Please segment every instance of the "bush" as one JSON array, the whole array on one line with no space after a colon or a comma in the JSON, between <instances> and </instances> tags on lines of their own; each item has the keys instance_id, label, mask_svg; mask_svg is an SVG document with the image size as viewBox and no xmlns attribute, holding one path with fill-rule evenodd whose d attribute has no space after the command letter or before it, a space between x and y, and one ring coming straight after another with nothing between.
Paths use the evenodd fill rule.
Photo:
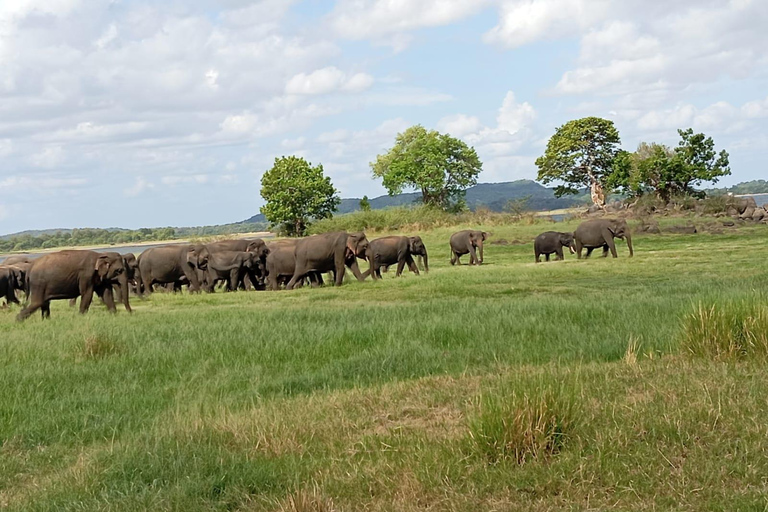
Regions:
<instances>
[{"instance_id":1,"label":"bush","mask_svg":"<svg viewBox=\"0 0 768 512\"><path fill-rule=\"evenodd\" d=\"M768 359L768 307L759 301L751 302L745 300L706 307L700 304L694 312L684 317L681 346L690 355L718 360L730 360L751 358L760 359Z\"/></svg>"},{"instance_id":2,"label":"bush","mask_svg":"<svg viewBox=\"0 0 768 512\"><path fill-rule=\"evenodd\" d=\"M507 460L522 464L533 459L540 459L559 453L575 428L577 415L575 397L566 393L564 386L557 389L547 385L540 385L530 390L516 390L502 397L491 395L483 396L480 413L469 425L469 444L473 453L486 459L491 465Z\"/></svg>"},{"instance_id":3,"label":"bush","mask_svg":"<svg viewBox=\"0 0 768 512\"><path fill-rule=\"evenodd\" d=\"M547 222L547 219L537 217L532 213L519 218L509 213L496 213L484 208L478 208L476 212L450 213L437 208L425 206L415 207L397 207L367 211L358 211L336 216L330 219L323 219L312 224L309 230L310 234L316 234L337 231L346 231L353 232L358 231L375 232L405 230L416 231L467 224L472 224L488 226L519 223L531 224L538 222Z\"/></svg>"},{"instance_id":4,"label":"bush","mask_svg":"<svg viewBox=\"0 0 768 512\"><path fill-rule=\"evenodd\" d=\"M702 213L707 214L712 214L723 213L727 211L732 198L726 195L719 195L717 196L709 196L700 201L701 209Z\"/></svg>"}]
</instances>

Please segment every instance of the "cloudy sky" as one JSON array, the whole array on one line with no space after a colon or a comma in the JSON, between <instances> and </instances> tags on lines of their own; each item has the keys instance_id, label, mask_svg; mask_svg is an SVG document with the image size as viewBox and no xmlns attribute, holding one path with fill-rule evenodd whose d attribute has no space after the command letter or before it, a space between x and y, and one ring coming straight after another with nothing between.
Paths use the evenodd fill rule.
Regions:
<instances>
[{"instance_id":1,"label":"cloudy sky","mask_svg":"<svg viewBox=\"0 0 768 512\"><path fill-rule=\"evenodd\" d=\"M690 127L713 136L718 146L730 151L733 174L724 184L767 177L768 110L768 2L761 0L420 0L0 0L0 233L55 227L127 227L216 224L242 220L259 211L259 178L277 156L296 154L323 165L344 197L382 194L384 189L371 179L368 163L392 143L397 132L418 123L457 135L476 147L484 163L482 183L536 177L534 161L557 126L571 119L591 115L614 119L627 150L644 140L675 144L677 128Z\"/></svg>"}]
</instances>

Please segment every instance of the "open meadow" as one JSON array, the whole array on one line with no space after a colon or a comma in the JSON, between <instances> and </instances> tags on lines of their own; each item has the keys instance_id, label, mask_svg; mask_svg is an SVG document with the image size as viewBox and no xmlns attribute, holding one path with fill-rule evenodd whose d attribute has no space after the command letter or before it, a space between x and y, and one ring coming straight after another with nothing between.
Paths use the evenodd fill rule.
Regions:
<instances>
[{"instance_id":1,"label":"open meadow","mask_svg":"<svg viewBox=\"0 0 768 512\"><path fill-rule=\"evenodd\" d=\"M54 302L50 321L41 321L39 312L23 324L15 323L18 305L0 312L0 510L282 510L305 511L358 510L766 510L768 500L768 225L754 225L715 233L634 236L635 258L629 259L625 242L617 241L618 257L533 264L532 237L546 229L573 230L579 221L482 227L492 233L482 267L450 267L448 241L451 232L476 226L443 227L420 233L430 254L430 274L394 276L394 268L379 282L348 280L342 288L203 294L155 294L148 300L133 299L134 314L109 315L99 302L83 317L63 301Z\"/></svg>"}]
</instances>

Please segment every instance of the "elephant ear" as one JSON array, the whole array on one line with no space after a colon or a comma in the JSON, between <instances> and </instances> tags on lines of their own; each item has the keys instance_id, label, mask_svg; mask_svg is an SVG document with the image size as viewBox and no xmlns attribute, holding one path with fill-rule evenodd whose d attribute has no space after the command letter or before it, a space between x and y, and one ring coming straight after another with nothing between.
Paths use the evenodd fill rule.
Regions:
<instances>
[{"instance_id":1,"label":"elephant ear","mask_svg":"<svg viewBox=\"0 0 768 512\"><path fill-rule=\"evenodd\" d=\"M490 234L486 232L482 232L482 240L484 241L488 239L490 235Z\"/></svg>"},{"instance_id":2,"label":"elephant ear","mask_svg":"<svg viewBox=\"0 0 768 512\"><path fill-rule=\"evenodd\" d=\"M187 253L186 262L194 266L198 265L197 264L197 254L196 249L194 246L190 246L188 249Z\"/></svg>"},{"instance_id":3,"label":"elephant ear","mask_svg":"<svg viewBox=\"0 0 768 512\"><path fill-rule=\"evenodd\" d=\"M345 260L356 256L357 246L357 241L355 237L350 234L347 238L345 252Z\"/></svg>"},{"instance_id":4,"label":"elephant ear","mask_svg":"<svg viewBox=\"0 0 768 512\"><path fill-rule=\"evenodd\" d=\"M108 274L110 267L109 255L100 255L96 261L95 270L100 280L105 279Z\"/></svg>"}]
</instances>

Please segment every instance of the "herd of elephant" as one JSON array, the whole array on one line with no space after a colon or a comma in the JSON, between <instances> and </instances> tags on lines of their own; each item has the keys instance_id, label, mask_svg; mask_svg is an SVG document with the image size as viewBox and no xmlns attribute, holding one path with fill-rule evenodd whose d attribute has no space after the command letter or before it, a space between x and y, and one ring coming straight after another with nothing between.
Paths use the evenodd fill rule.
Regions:
<instances>
[{"instance_id":1,"label":"herd of elephant","mask_svg":"<svg viewBox=\"0 0 768 512\"><path fill-rule=\"evenodd\" d=\"M369 241L364 233L333 232L299 239L273 241L268 244L261 239L216 241L206 244L176 244L150 248L139 255L83 250L66 250L48 254L34 260L21 256L8 257L0 267L0 294L10 302L19 303L15 292L24 290L28 303L16 317L21 322L40 309L43 318L49 318L51 300L70 299L74 305L77 298L81 298L79 309L82 314L89 309L94 293L100 297L110 311L116 311L115 299L131 311L129 299L131 291L140 297L152 293L156 285L176 292L186 285L190 292L214 291L217 286L224 286L230 291L241 289L292 289L308 282L313 287L323 285L323 273L331 273L336 286L342 285L347 267L360 282L369 277L376 280L391 266L397 265L396 275L400 276L406 266L418 276L420 270L414 258L420 257L425 271L429 270L427 249L419 236L389 236ZM595 248L603 248L603 257L610 251L616 257L614 238L625 238L631 255L633 251L628 227L625 220L598 219L584 222L574 233L547 232L538 236L534 243L536 262L543 253L548 261L553 253L563 260L563 247L568 247L581 258L582 249L587 248L587 258ZM450 237L451 265L461 264L460 257L469 254L471 266L483 264L483 244L489 233L475 230L462 230ZM361 273L357 259L368 261L369 269Z\"/></svg>"}]
</instances>

